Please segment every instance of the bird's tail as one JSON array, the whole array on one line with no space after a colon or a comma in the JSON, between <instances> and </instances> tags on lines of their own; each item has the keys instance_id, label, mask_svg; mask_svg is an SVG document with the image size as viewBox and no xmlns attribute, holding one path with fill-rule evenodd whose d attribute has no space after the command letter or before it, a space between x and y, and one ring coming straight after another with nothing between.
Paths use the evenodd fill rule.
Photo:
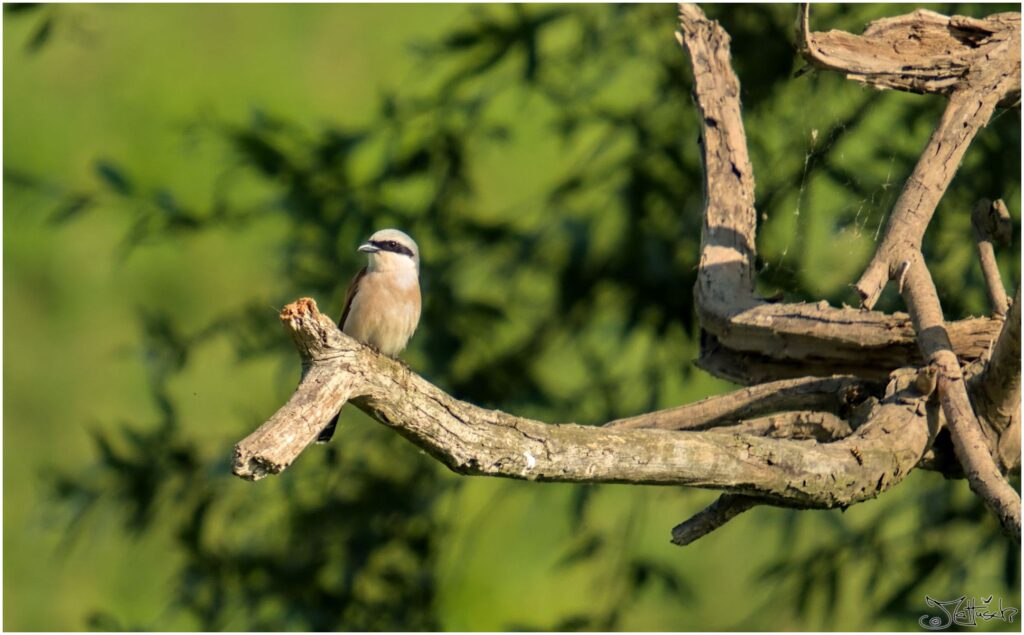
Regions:
<instances>
[{"instance_id":1,"label":"bird's tail","mask_svg":"<svg viewBox=\"0 0 1024 635\"><path fill-rule=\"evenodd\" d=\"M315 443L322 444L329 442L334 435L340 416L340 411L338 412L321 432Z\"/></svg>"}]
</instances>

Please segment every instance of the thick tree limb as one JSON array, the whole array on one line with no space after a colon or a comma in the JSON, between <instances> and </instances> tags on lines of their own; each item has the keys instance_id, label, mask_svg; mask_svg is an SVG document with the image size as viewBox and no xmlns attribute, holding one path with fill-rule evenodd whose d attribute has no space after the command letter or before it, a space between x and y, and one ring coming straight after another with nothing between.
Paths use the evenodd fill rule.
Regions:
<instances>
[{"instance_id":1,"label":"thick tree limb","mask_svg":"<svg viewBox=\"0 0 1024 635\"><path fill-rule=\"evenodd\" d=\"M987 199L980 199L973 209L971 217L982 271L988 292L993 315L1000 318L1005 317L1008 307L1007 297L1000 275L994 249L992 242L1007 243L1012 235L1012 224L1009 212L1004 202L1000 199L994 202Z\"/></svg>"},{"instance_id":2,"label":"thick tree limb","mask_svg":"<svg viewBox=\"0 0 1024 635\"><path fill-rule=\"evenodd\" d=\"M920 9L912 14L873 22L861 37L836 31L810 34L808 24L808 7L802 9L803 54L814 64L847 73L848 77L880 87L947 94L950 102L893 207L881 244L855 287L865 308L872 309L888 281L896 276L903 256L919 250L926 227L976 133L988 123L997 105L1020 100L1020 13L997 14L983 20L944 16Z\"/></svg>"},{"instance_id":3,"label":"thick tree limb","mask_svg":"<svg viewBox=\"0 0 1024 635\"><path fill-rule=\"evenodd\" d=\"M680 6L680 30L676 37L688 53L694 76L694 97L701 120L703 157L705 172L705 203L701 252L695 298L702 326L723 348L767 358L758 367L758 380L786 378L794 374L785 362L800 361L809 369L796 374L855 374L872 367L883 377L896 368L909 365L919 359L909 317L816 304L770 304L753 295L756 215L754 204L754 181L740 109L739 82L730 64L729 37L718 23L708 20L697 6L686 4ZM957 353L964 359L976 359L988 348L1000 325L984 318L950 325ZM736 380L743 379L736 366L728 367L711 360L700 364L711 372Z\"/></svg>"},{"instance_id":4,"label":"thick tree limb","mask_svg":"<svg viewBox=\"0 0 1024 635\"><path fill-rule=\"evenodd\" d=\"M652 428L671 430L700 430L782 410L813 409L838 413L864 397L876 387L855 376L837 376L828 378L805 377L798 379L777 381L741 389L725 395L710 397L694 403L608 422L605 427L629 429Z\"/></svg>"},{"instance_id":5,"label":"thick tree limb","mask_svg":"<svg viewBox=\"0 0 1024 635\"><path fill-rule=\"evenodd\" d=\"M814 507L847 505L870 498L900 481L918 463L930 443L938 422L923 409L923 397L909 389L885 399L853 434L833 443L765 438L748 434L615 429L571 424L551 425L477 407L449 396L396 361L377 355L341 333L331 319L319 313L314 301L305 298L284 308L280 318L291 333L307 369L295 394L270 420L236 446L234 474L253 480L284 470L312 441L348 398L376 420L388 425L458 473L550 481L641 483L685 485L753 495L787 504Z\"/></svg>"},{"instance_id":6,"label":"thick tree limb","mask_svg":"<svg viewBox=\"0 0 1024 635\"><path fill-rule=\"evenodd\" d=\"M914 321L922 352L937 369L939 398L959 461L963 467L971 488L998 517L1006 532L1019 543L1021 527L1021 498L1005 479L995 463L981 427L974 414L958 360L953 352L944 325L940 302L931 277L920 253L911 253L906 261L902 292Z\"/></svg>"},{"instance_id":7,"label":"thick tree limb","mask_svg":"<svg viewBox=\"0 0 1024 635\"><path fill-rule=\"evenodd\" d=\"M869 24L861 36L834 30L824 33L809 31L809 5L804 3L801 7L799 44L801 53L815 66L844 73L850 79L881 89L894 89L917 93L949 94L959 88L966 75L991 65L991 60L1005 55L1008 42L1011 46L1015 30L1019 38L1020 13L1001 13L978 19L961 16L946 16L927 10L917 10L910 14L876 20ZM1015 90L1011 85L1003 103L1010 105L1020 97L1019 76Z\"/></svg>"}]
</instances>

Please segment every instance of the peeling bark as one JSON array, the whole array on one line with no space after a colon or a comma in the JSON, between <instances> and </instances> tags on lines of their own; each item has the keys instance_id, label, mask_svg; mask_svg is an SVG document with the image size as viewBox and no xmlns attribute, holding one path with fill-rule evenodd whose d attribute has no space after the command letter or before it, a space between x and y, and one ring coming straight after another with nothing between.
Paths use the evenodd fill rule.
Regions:
<instances>
[{"instance_id":1,"label":"peeling bark","mask_svg":"<svg viewBox=\"0 0 1024 635\"><path fill-rule=\"evenodd\" d=\"M815 66L844 73L850 79L881 89L893 89L916 93L950 94L960 88L966 76L978 74L992 67L992 60L1005 56L1015 37L1019 37L1020 13L1001 13L978 19L961 16L946 16L927 10L918 10L906 15L885 18L871 22L861 36L834 30L823 33L811 32L809 25L809 4L803 4L800 13L800 52ZM1009 85L1001 105L1011 105L1020 99L1019 61L1018 55L1016 85Z\"/></svg>"}]
</instances>

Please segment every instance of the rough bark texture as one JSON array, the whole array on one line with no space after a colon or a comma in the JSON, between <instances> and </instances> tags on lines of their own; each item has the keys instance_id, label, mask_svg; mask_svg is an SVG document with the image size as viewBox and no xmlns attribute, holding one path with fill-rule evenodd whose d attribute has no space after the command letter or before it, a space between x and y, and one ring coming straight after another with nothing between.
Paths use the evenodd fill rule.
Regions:
<instances>
[{"instance_id":1,"label":"rough bark texture","mask_svg":"<svg viewBox=\"0 0 1024 635\"><path fill-rule=\"evenodd\" d=\"M695 6L683 4L677 38L689 54L701 127L705 176L705 206L698 280L694 290L702 331L700 367L742 383L770 382L687 405L593 426L543 423L475 406L448 395L399 362L377 355L348 337L307 298L287 306L280 316L303 358L303 377L292 399L235 449L234 473L254 481L287 468L348 400L461 474L488 475L530 480L685 485L726 491L717 502L673 530L673 542L687 544L758 504L809 508L846 506L875 496L920 467L962 474L935 438L946 418L957 455L972 486L1020 541L1020 499L999 472L1020 466L1020 378L1020 291L1006 319L975 318L947 324L918 248L927 223L972 137L987 121L997 102L1019 95L1019 13L974 20L922 12L876 22L862 35L809 33L807 9L802 16L804 51L814 64L842 71L875 87L948 94L951 104L892 212L886 236L859 287L869 308L891 275L898 275L910 315L831 307L826 304L773 304L754 295L755 227L754 182L741 115L739 83L731 67L728 35ZM969 362L970 399L960 362Z\"/></svg>"},{"instance_id":2,"label":"rough bark texture","mask_svg":"<svg viewBox=\"0 0 1024 635\"><path fill-rule=\"evenodd\" d=\"M872 22L861 37L842 32L810 33L808 5L803 5L801 18L802 52L812 64L846 73L848 77L877 87L946 94L950 101L928 144L902 190L891 213L882 242L856 286L864 307L872 309L888 281L898 275L903 256L920 249L926 227L976 133L988 123L997 105L1019 102L1021 86L1020 13L999 13L982 20L958 16L946 17L923 9L907 15Z\"/></svg>"},{"instance_id":3,"label":"rough bark texture","mask_svg":"<svg viewBox=\"0 0 1024 635\"><path fill-rule=\"evenodd\" d=\"M802 375L861 374L881 378L896 368L921 362L909 316L831 307L827 302L785 304L769 303L754 295L755 230L757 214L754 204L754 177L747 151L746 138L740 110L739 83L731 66L728 34L716 23L706 19L695 5L680 6L681 29L677 37L689 55L694 77L694 97L702 123L702 144L705 173L705 203L701 252L695 296L702 327L713 335L718 345L730 350L769 358L772 362L759 364L756 382ZM951 329L958 356L968 360L980 357L998 332L999 324L983 318L956 323ZM714 363L710 360L700 365L710 372L741 382L743 365ZM785 368L788 360L801 362L795 370Z\"/></svg>"},{"instance_id":4,"label":"rough bark texture","mask_svg":"<svg viewBox=\"0 0 1024 635\"><path fill-rule=\"evenodd\" d=\"M1001 13L978 19L961 16L946 16L927 10L917 10L910 14L881 19L870 23L861 36L834 30L824 33L811 32L809 26L809 4L801 7L800 26L800 47L803 54L810 62L818 67L845 73L848 78L881 89L894 89L917 93L951 94L960 88L965 77L979 74L992 68L992 59L1005 56L1015 37L1019 37L1020 13ZM1018 73L1015 85L1010 85L1004 98L1006 106L1020 99L1020 81Z\"/></svg>"},{"instance_id":5,"label":"rough bark texture","mask_svg":"<svg viewBox=\"0 0 1024 635\"><path fill-rule=\"evenodd\" d=\"M842 413L878 389L878 385L854 376L837 376L829 378L806 377L792 380L782 380L745 388L725 395L710 397L695 403L608 422L605 426L624 429L651 428L671 430L700 430L729 424L755 416L787 410L810 409L836 414ZM792 417L787 422L795 422Z\"/></svg>"},{"instance_id":6,"label":"rough bark texture","mask_svg":"<svg viewBox=\"0 0 1024 635\"><path fill-rule=\"evenodd\" d=\"M1006 532L1019 543L1021 527L1021 498L1002 475L991 453L986 438L973 410L959 363L954 354L946 332L939 299L930 275L920 254L911 254L902 290L904 298L913 316L922 352L937 370L937 386L942 407L958 459L963 467L972 490L980 496L1000 520Z\"/></svg>"},{"instance_id":7,"label":"rough bark texture","mask_svg":"<svg viewBox=\"0 0 1024 635\"><path fill-rule=\"evenodd\" d=\"M772 438L737 432L678 432L654 429L619 429L566 423L551 425L475 406L451 397L398 362L376 354L341 333L331 319L319 313L314 300L304 298L284 308L280 319L291 333L308 368L294 396L273 417L236 447L234 472L241 477L256 480L284 469L305 449L340 408L346 397L375 419L392 428L459 473L549 481L600 482L686 485L761 496L782 503L807 507L846 506L872 497L898 482L920 461L936 430L937 417L924 408L925 397L911 386L893 393L876 405L865 423L852 434L834 443ZM754 422L752 431L773 429L775 422ZM806 415L796 414L793 423L807 425Z\"/></svg>"}]
</instances>

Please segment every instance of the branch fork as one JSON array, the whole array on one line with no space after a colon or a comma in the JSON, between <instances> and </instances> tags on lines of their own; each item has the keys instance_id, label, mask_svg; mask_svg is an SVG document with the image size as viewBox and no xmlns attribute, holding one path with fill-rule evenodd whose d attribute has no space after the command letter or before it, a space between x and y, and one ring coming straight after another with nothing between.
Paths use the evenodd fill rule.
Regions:
<instances>
[{"instance_id":1,"label":"branch fork","mask_svg":"<svg viewBox=\"0 0 1024 635\"><path fill-rule=\"evenodd\" d=\"M877 87L948 95L950 105L897 201L883 241L857 286L868 310L891 277L898 277L910 315L809 304L773 304L754 295L755 229L754 182L740 110L739 83L731 67L728 34L693 4L680 4L678 41L688 52L693 71L695 101L701 119L706 201L698 278L694 291L702 326L701 367L752 387L692 404L593 426L544 423L478 407L450 396L396 360L383 357L349 338L308 297L287 305L279 316L302 358L302 378L293 396L265 423L235 446L234 474L255 481L288 468L347 401L408 439L457 473L546 481L680 485L724 491L716 503L672 530L675 544L688 544L759 504L814 508L844 507L873 497L898 483L915 467L938 469L931 446L945 420L970 484L1020 542L1020 499L1000 471L1020 466L1020 290L1005 319L976 318L946 324L919 248L927 223L975 133L988 122L995 106L1020 95L1020 14L1000 14L979 20L919 12L873 23L863 35L810 33L808 8L801 10L802 50L812 63ZM981 420L995 430L996 445L988 444ZM918 37L916 47L896 46L912 33ZM925 54L938 43L948 47L946 53ZM862 59L856 51L879 52ZM970 363L966 379L960 360Z\"/></svg>"}]
</instances>

